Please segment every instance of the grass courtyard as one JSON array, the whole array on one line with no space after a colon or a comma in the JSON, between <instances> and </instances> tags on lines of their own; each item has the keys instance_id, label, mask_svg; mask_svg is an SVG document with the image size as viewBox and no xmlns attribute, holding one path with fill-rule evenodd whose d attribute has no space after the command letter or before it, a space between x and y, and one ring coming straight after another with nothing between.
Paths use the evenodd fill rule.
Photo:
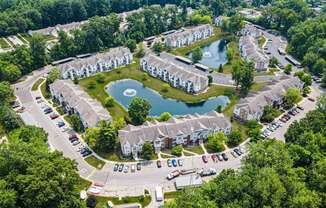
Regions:
<instances>
[{"instance_id":1,"label":"grass courtyard","mask_svg":"<svg viewBox=\"0 0 326 208\"><path fill-rule=\"evenodd\" d=\"M108 95L105 90L105 86L111 82L124 79L131 79L136 80L142 83L146 87L150 88L160 93L163 97L167 97L189 103L194 103L206 100L209 98L218 96L226 94L235 93L235 89L232 87L218 86L214 85L210 86L206 92L196 95L189 94L180 89L169 87L166 92L164 86L166 83L158 79L151 77L146 73L139 69L139 60L135 58L135 63L128 66L116 69L109 72L104 72L105 78L103 82L99 83L96 80L96 76L86 78L79 81L80 86L92 97L96 99L101 102L104 107L104 102ZM127 118L128 116L126 110L119 104L115 100L113 107L107 108L110 113L114 119L122 117ZM90 83L95 83L95 86L93 88L89 88Z\"/></svg>"}]
</instances>

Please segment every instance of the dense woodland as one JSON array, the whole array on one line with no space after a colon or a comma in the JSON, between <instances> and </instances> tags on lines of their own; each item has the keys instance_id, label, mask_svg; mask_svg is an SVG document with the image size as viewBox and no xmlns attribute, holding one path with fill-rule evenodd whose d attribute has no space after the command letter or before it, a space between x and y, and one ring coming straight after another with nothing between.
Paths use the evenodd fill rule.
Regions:
<instances>
[{"instance_id":1,"label":"dense woodland","mask_svg":"<svg viewBox=\"0 0 326 208\"><path fill-rule=\"evenodd\" d=\"M243 162L243 165L240 170L225 170L212 181L197 189L190 189L185 191L173 202L166 207L170 208L185 207L192 208L209 207L222 207L226 208L237 207L247 208L254 207L276 207L311 208L323 207L326 203L326 151L326 94L319 101L318 108L307 115L307 117L298 122L293 123L286 134L286 144L275 140L266 140L251 144L249 154Z\"/></svg>"}]
</instances>

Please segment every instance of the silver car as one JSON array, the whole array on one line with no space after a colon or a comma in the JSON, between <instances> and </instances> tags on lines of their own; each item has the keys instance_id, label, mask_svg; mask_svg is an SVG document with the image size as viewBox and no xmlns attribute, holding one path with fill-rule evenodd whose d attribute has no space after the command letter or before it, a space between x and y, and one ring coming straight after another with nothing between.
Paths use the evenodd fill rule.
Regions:
<instances>
[{"instance_id":1,"label":"silver car","mask_svg":"<svg viewBox=\"0 0 326 208\"><path fill-rule=\"evenodd\" d=\"M129 167L130 166L126 165L124 167L124 171L122 172L127 173L128 173Z\"/></svg>"}]
</instances>

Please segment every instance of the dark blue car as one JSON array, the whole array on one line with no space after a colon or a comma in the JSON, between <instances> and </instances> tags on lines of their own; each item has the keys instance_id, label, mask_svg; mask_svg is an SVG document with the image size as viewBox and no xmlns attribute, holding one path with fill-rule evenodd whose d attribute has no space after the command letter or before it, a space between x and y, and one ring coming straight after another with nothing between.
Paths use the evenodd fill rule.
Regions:
<instances>
[{"instance_id":1,"label":"dark blue car","mask_svg":"<svg viewBox=\"0 0 326 208\"><path fill-rule=\"evenodd\" d=\"M66 125L65 124L65 123L61 121L57 123L57 126L60 128Z\"/></svg>"},{"instance_id":2,"label":"dark blue car","mask_svg":"<svg viewBox=\"0 0 326 208\"><path fill-rule=\"evenodd\" d=\"M174 159L172 159L172 165L175 167L177 167L177 161Z\"/></svg>"}]
</instances>

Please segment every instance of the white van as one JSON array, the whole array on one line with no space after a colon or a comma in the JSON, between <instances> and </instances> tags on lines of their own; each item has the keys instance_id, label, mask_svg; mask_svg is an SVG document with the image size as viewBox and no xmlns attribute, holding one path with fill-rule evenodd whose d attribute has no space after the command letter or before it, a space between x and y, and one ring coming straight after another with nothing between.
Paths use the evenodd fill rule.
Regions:
<instances>
[{"instance_id":1,"label":"white van","mask_svg":"<svg viewBox=\"0 0 326 208\"><path fill-rule=\"evenodd\" d=\"M159 201L163 201L164 200L163 191L162 187L161 186L157 186L155 189L156 200Z\"/></svg>"}]
</instances>

